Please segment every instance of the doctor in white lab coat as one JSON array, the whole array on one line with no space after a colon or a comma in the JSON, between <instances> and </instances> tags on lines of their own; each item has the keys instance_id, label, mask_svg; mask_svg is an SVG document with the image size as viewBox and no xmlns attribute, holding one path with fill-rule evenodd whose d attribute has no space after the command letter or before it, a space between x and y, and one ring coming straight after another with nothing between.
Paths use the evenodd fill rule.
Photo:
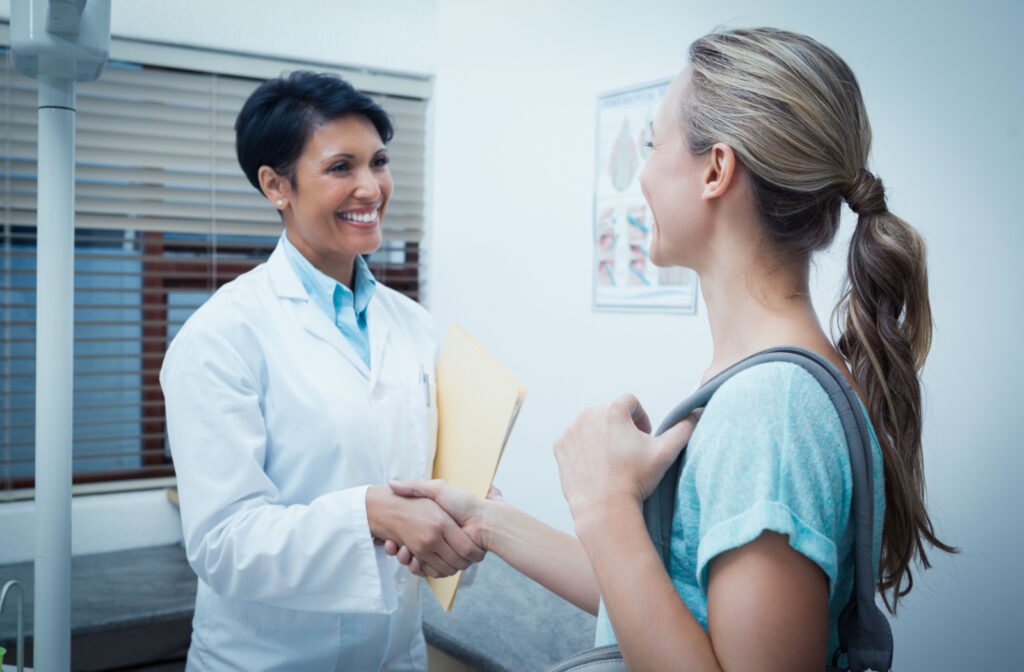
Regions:
<instances>
[{"instance_id":1,"label":"doctor in white lab coat","mask_svg":"<svg viewBox=\"0 0 1024 672\"><path fill-rule=\"evenodd\" d=\"M428 477L433 460L436 414L433 373L436 348L432 319L420 305L375 281L361 256L380 247L381 224L392 189L386 145L391 136L391 123L382 108L335 76L302 72L264 83L246 103L236 123L238 159L250 180L282 214L286 230L268 261L221 288L186 322L169 347L161 372L171 449L177 474L186 552L199 579L188 670L427 670L417 578L385 553L378 539L407 545L435 576L447 575L483 558L483 553L444 511L430 500L399 497L386 485L389 480Z\"/></svg>"}]
</instances>

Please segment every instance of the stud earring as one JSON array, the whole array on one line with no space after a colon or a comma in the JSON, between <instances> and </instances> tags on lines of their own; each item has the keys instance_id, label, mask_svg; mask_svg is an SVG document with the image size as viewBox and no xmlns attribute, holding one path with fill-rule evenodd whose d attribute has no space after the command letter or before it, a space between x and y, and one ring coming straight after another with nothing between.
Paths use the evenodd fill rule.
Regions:
<instances>
[{"instance_id":1,"label":"stud earring","mask_svg":"<svg viewBox=\"0 0 1024 672\"><path fill-rule=\"evenodd\" d=\"M284 203L285 202L281 199L279 199L276 201L276 205L278 206L282 206Z\"/></svg>"}]
</instances>

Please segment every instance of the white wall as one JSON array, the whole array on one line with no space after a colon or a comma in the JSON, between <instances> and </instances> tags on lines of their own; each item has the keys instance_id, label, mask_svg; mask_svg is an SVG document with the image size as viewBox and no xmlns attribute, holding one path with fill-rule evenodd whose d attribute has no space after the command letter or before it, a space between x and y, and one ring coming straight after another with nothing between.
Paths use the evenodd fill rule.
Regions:
<instances>
[{"instance_id":1,"label":"white wall","mask_svg":"<svg viewBox=\"0 0 1024 672\"><path fill-rule=\"evenodd\" d=\"M617 2L519 0L502 4L441 0L437 59L431 307L440 324L457 319L531 388L496 480L509 500L556 526L572 530L549 447L580 408L632 390L658 417L695 385L711 354L703 305L695 317L593 313L590 309L591 217L593 186L595 96L600 92L675 74L684 64L688 42L718 25L772 25L809 33L844 56L860 79L875 132L872 166L888 185L891 208L923 231L929 245L935 341L924 375L927 390L926 463L931 511L941 536L965 550L954 558L932 555L936 568L922 575L895 623L897 670L1011 669L1024 625L1018 606L1024 601L1020 564L1024 544L1017 484L1024 469L1024 453L1013 418L1021 399L1022 350L1014 346L1024 325L1017 275L1024 246L1024 224L1019 206L1024 98L1019 69L1024 62L1024 10L1019 3L758 1L705 3L645 0ZM843 268L849 220L834 251L820 259L816 302L824 316L831 310Z\"/></svg>"}]
</instances>

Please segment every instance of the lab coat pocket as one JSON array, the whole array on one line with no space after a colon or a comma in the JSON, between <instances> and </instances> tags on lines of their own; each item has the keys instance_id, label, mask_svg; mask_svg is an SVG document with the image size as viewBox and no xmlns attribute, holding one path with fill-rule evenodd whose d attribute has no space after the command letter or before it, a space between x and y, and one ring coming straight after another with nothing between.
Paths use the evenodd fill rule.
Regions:
<instances>
[{"instance_id":1,"label":"lab coat pocket","mask_svg":"<svg viewBox=\"0 0 1024 672\"><path fill-rule=\"evenodd\" d=\"M203 582L199 580L188 669L290 670L297 669L331 670L340 653L341 644L339 635L343 614L301 611L276 607L258 602L226 598L216 594Z\"/></svg>"},{"instance_id":2,"label":"lab coat pocket","mask_svg":"<svg viewBox=\"0 0 1024 672\"><path fill-rule=\"evenodd\" d=\"M438 422L436 383L433 373L421 370L416 391L411 401L411 408L409 414L410 431L413 444L412 448L421 457L420 472L419 478L427 478L431 477L436 449Z\"/></svg>"},{"instance_id":3,"label":"lab coat pocket","mask_svg":"<svg viewBox=\"0 0 1024 672\"><path fill-rule=\"evenodd\" d=\"M211 590L203 610L206 617L211 623L230 624L255 632L276 631L337 631L341 622L341 613L306 611L273 606L259 602L226 598L213 594Z\"/></svg>"},{"instance_id":4,"label":"lab coat pocket","mask_svg":"<svg viewBox=\"0 0 1024 672\"><path fill-rule=\"evenodd\" d=\"M438 430L438 418L436 379L432 375L429 379L429 393L431 401L428 416L428 469L432 475L433 462L436 454Z\"/></svg>"}]
</instances>

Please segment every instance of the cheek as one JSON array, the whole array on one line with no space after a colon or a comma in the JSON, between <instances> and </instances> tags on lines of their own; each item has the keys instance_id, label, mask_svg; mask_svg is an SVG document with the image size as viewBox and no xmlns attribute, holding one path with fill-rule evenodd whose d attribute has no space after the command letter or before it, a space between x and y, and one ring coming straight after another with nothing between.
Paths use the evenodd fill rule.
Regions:
<instances>
[{"instance_id":1,"label":"cheek","mask_svg":"<svg viewBox=\"0 0 1024 672\"><path fill-rule=\"evenodd\" d=\"M652 208L653 221L652 224L652 234L649 255L653 264L657 266L665 266L665 257L663 250L664 241L662 233L662 228L659 222L657 214Z\"/></svg>"},{"instance_id":2,"label":"cheek","mask_svg":"<svg viewBox=\"0 0 1024 672\"><path fill-rule=\"evenodd\" d=\"M651 172L651 167L653 160L652 156L644 165L638 179L641 190L645 200L650 204L650 197L648 187L649 180Z\"/></svg>"},{"instance_id":3,"label":"cheek","mask_svg":"<svg viewBox=\"0 0 1024 672\"><path fill-rule=\"evenodd\" d=\"M384 206L389 201L393 191L393 181L389 171L382 176L379 182L379 186L382 196L382 201Z\"/></svg>"},{"instance_id":4,"label":"cheek","mask_svg":"<svg viewBox=\"0 0 1024 672\"><path fill-rule=\"evenodd\" d=\"M652 155L651 159L645 165L640 179L641 189L645 199L653 211L660 211L665 209L664 201L666 197L666 183L670 181L666 179L665 173L660 167L657 155Z\"/></svg>"},{"instance_id":5,"label":"cheek","mask_svg":"<svg viewBox=\"0 0 1024 672\"><path fill-rule=\"evenodd\" d=\"M659 191L652 189L656 197L652 200L649 196L648 201L653 216L652 237L650 252L650 257L653 263L658 266L669 265L679 245L678 237L684 209L679 201L679 193L672 190L665 190Z\"/></svg>"},{"instance_id":6,"label":"cheek","mask_svg":"<svg viewBox=\"0 0 1024 672\"><path fill-rule=\"evenodd\" d=\"M324 181L317 185L318 189L319 200L318 204L323 210L333 212L350 198L354 189L346 180L338 179Z\"/></svg>"}]
</instances>

